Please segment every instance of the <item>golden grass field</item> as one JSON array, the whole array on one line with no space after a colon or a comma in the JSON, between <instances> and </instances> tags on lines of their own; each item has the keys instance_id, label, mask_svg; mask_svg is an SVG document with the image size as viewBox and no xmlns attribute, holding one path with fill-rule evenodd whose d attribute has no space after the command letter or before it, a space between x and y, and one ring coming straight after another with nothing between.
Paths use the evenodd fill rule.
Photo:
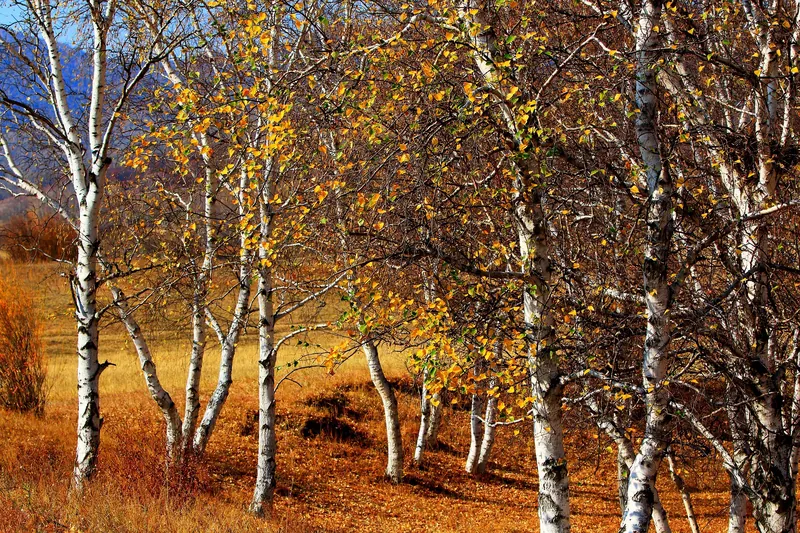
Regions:
<instances>
[{"instance_id":1,"label":"golden grass field","mask_svg":"<svg viewBox=\"0 0 800 533\"><path fill-rule=\"evenodd\" d=\"M516 437L512 428L499 428L490 474L475 479L462 471L469 443L468 418L464 410L446 408L441 435L444 447L429 453L426 467L420 471L407 463L407 482L395 487L382 481L385 447L380 403L369 382L367 369L361 358L352 358L331 376L318 368L296 374L300 386L285 381L278 392L279 438L279 482L273 518L258 521L246 513L255 476L256 438L247 431L247 414L257 408L255 335L246 335L240 344L235 363L232 390L203 462L180 481L165 478L163 421L146 391L133 349L119 325L110 326L101 333L101 358L115 362L101 377L101 408L104 416L99 473L88 491L80 498L67 493L75 440L75 408L74 329L66 281L47 265L12 265L0 261L0 276L13 279L33 292L45 324L44 337L50 385L46 414L42 419L0 410L0 531L184 532L229 531L538 531L533 443L524 426ZM612 532L618 529L615 455L605 450L608 441L587 430L569 439L574 532ZM725 532L727 523L727 477L712 462L692 465L683 473L693 492L695 507L703 533ZM189 349L186 332L163 330L150 340L162 382L179 405L183 403L183 384ZM359 435L354 439L303 438L300 429L308 418L326 414L309 405L308 398L334 394L345 395L348 407L342 417ZM399 394L407 459L411 457L416 436L418 401L401 354L386 350L384 361L388 375L406 385ZM664 469L658 485L674 532L690 532L678 494ZM218 350L210 338L204 370L204 399L215 385ZM298 348L288 346L279 361L296 357ZM331 342L320 334L317 343Z\"/></svg>"}]
</instances>

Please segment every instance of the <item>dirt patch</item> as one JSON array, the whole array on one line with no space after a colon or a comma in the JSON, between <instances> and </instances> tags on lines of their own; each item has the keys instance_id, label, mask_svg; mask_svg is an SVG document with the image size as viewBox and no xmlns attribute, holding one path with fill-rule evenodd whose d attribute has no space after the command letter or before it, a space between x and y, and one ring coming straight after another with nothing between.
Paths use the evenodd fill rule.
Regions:
<instances>
[{"instance_id":1,"label":"dirt patch","mask_svg":"<svg viewBox=\"0 0 800 533\"><path fill-rule=\"evenodd\" d=\"M392 388L396 393L410 395L419 395L421 391L420 387L411 376L405 376L401 377L391 377L387 378ZM337 387L336 391L347 392L352 392L370 390L374 390L374 385L371 380L362 381L342 384Z\"/></svg>"},{"instance_id":2,"label":"dirt patch","mask_svg":"<svg viewBox=\"0 0 800 533\"><path fill-rule=\"evenodd\" d=\"M357 443L358 444L366 444L369 439L359 431L352 425L344 420L330 416L324 416L322 417L311 417L307 418L300 429L301 436L307 439L317 438L318 437L336 441Z\"/></svg>"},{"instance_id":3,"label":"dirt patch","mask_svg":"<svg viewBox=\"0 0 800 533\"><path fill-rule=\"evenodd\" d=\"M312 395L305 399L302 403L307 406L316 408L325 411L332 417L339 417L345 414L349 400L342 390L335 390L330 392L323 392Z\"/></svg>"}]
</instances>

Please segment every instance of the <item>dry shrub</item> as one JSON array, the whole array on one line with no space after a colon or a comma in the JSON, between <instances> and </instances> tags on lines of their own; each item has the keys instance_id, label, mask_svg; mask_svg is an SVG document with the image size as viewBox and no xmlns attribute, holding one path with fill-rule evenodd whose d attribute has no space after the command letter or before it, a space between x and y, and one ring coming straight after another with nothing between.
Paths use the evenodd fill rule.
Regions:
<instances>
[{"instance_id":1,"label":"dry shrub","mask_svg":"<svg viewBox=\"0 0 800 533\"><path fill-rule=\"evenodd\" d=\"M0 248L6 252L11 260L18 262L25 262L44 261L54 259L75 260L76 250L73 242L75 238L75 231L60 217L32 212L12 218L0 227Z\"/></svg>"},{"instance_id":2,"label":"dry shrub","mask_svg":"<svg viewBox=\"0 0 800 533\"><path fill-rule=\"evenodd\" d=\"M46 369L42 349L40 324L32 302L32 296L17 285L0 279L0 405L8 409L24 412L32 412L40 417L44 411L46 391L45 389Z\"/></svg>"}]
</instances>

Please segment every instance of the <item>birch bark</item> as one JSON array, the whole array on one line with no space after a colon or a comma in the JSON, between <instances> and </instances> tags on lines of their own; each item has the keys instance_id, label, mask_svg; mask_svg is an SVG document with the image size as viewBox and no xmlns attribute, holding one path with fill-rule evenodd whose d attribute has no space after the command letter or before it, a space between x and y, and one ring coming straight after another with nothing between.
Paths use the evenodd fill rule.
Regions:
<instances>
[{"instance_id":1,"label":"birch bark","mask_svg":"<svg viewBox=\"0 0 800 533\"><path fill-rule=\"evenodd\" d=\"M656 28L661 16L661 0L645 0L641 7L636 35L636 103L639 110L636 119L636 132L642 160L645 168L649 197L647 219L647 243L643 268L644 294L647 310L647 327L644 345L643 370L643 384L646 395L646 427L641 447L630 469L625 513L620 530L629 533L646 533L650 524L656 492L655 487L659 466L666 448L665 434L667 418L668 396L663 384L667 374L670 359L668 351L669 335L667 316L671 303L671 291L668 281L668 261L673 230L672 219L672 185L668 167L663 163L657 127L658 111L656 80L656 65L659 40Z\"/></svg>"}]
</instances>

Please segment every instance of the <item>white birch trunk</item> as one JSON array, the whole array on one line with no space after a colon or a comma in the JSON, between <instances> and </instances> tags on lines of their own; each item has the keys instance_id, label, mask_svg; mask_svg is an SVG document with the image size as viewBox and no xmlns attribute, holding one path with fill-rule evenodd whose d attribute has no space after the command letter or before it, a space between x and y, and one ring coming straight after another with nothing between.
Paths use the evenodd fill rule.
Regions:
<instances>
[{"instance_id":1,"label":"white birch trunk","mask_svg":"<svg viewBox=\"0 0 800 533\"><path fill-rule=\"evenodd\" d=\"M527 187L527 180L522 179L520 189L528 198L518 198L517 213L520 250L529 280L526 284L523 300L524 320L528 329L529 361L533 402L533 432L539 482L539 507L540 529L542 533L570 533L570 520L569 485L566 454L564 446L561 401L563 388L560 384L557 357L552 347L554 343L554 319L548 306L552 273L550 265L546 218L541 204L541 187Z\"/></svg>"},{"instance_id":2,"label":"white birch trunk","mask_svg":"<svg viewBox=\"0 0 800 533\"><path fill-rule=\"evenodd\" d=\"M561 386L558 377L558 361L554 349L554 319L549 308L552 272L548 236L547 218L542 204L544 191L534 182L538 170L533 157L518 161L516 188L518 192L514 198L517 232L523 269L527 276L523 296L523 317L526 328L533 406L533 429L539 480L538 509L541 533L570 533L569 486L566 455L564 450L561 405ZM459 3L460 14L470 25L468 35L474 50L473 59L477 68L487 85L494 86L499 80L495 69L497 48L489 14L485 12L486 4L473 0L465 0ZM514 108L500 98L497 103L509 137L519 140Z\"/></svg>"},{"instance_id":3,"label":"white birch trunk","mask_svg":"<svg viewBox=\"0 0 800 533\"><path fill-rule=\"evenodd\" d=\"M690 493L689 492L682 477L677 471L674 462L672 455L668 453L666 456L671 477L676 487L681 495L682 500L686 514L692 533L700 533L700 531L694 511Z\"/></svg>"},{"instance_id":4,"label":"white birch trunk","mask_svg":"<svg viewBox=\"0 0 800 533\"><path fill-rule=\"evenodd\" d=\"M214 256L214 230L212 224L215 200L214 191L214 173L210 165L210 161L205 161L205 181L203 222L204 240L203 262L196 278L192 304L192 346L185 390L185 404L183 421L181 450L185 459L192 450L192 445L200 412L200 385L207 338L207 331L205 309ZM201 139L207 144L204 135Z\"/></svg>"},{"instance_id":5,"label":"white birch trunk","mask_svg":"<svg viewBox=\"0 0 800 533\"><path fill-rule=\"evenodd\" d=\"M275 370L277 355L274 336L275 315L273 305L273 291L271 270L262 263L258 270L259 336L259 376L258 380L259 412L257 470L257 477L250 512L258 516L264 515L267 510L271 510L277 480L276 475L276 454L277 450L275 400ZM270 232L270 219L267 205L261 201L261 216L262 238L266 239ZM265 260L267 251L264 247L259 247L260 259Z\"/></svg>"},{"instance_id":6,"label":"white birch trunk","mask_svg":"<svg viewBox=\"0 0 800 533\"><path fill-rule=\"evenodd\" d=\"M366 358L372 381L381 399L383 407L387 438L388 456L385 478L393 483L400 483L403 478L403 466L404 458L401 429L397 402L395 394L389 382L386 378L382 368L377 348L372 340L368 340L362 347Z\"/></svg>"},{"instance_id":7,"label":"white birch trunk","mask_svg":"<svg viewBox=\"0 0 800 533\"><path fill-rule=\"evenodd\" d=\"M430 379L430 371L426 367L423 371L420 410L420 426L416 443L414 458L415 465L419 467L423 462L423 456L425 449L437 444L442 412L442 394L440 390L429 396L428 383ZM430 304L436 298L436 290L434 278L424 275L424 295L426 303ZM434 265L434 274L438 273L438 268Z\"/></svg>"},{"instance_id":8,"label":"white birch trunk","mask_svg":"<svg viewBox=\"0 0 800 533\"><path fill-rule=\"evenodd\" d=\"M167 455L170 461L176 461L180 459L181 451L180 445L182 432L180 415L171 397L161 384L156 371L156 366L148 345L137 322L131 313L130 309L124 295L120 289L114 286L109 286L121 320L126 328L136 351L147 388L152 398L162 412L166 423L166 439Z\"/></svg>"},{"instance_id":9,"label":"white birch trunk","mask_svg":"<svg viewBox=\"0 0 800 533\"><path fill-rule=\"evenodd\" d=\"M206 344L206 333L204 299L200 290L196 287L192 305L192 345L185 389L185 401L181 447L183 457L187 458L192 449L192 444L200 411L200 383Z\"/></svg>"},{"instance_id":10,"label":"white birch trunk","mask_svg":"<svg viewBox=\"0 0 800 533\"><path fill-rule=\"evenodd\" d=\"M488 471L488 464L495 439L496 431L497 411L498 397L492 396L486 400L486 410L484 420L484 430L478 458L476 468L477 473L484 474ZM496 384L496 378L492 378L489 385L489 389L493 389Z\"/></svg>"},{"instance_id":11,"label":"white birch trunk","mask_svg":"<svg viewBox=\"0 0 800 533\"><path fill-rule=\"evenodd\" d=\"M669 251L672 234L671 214L672 206L672 186L668 170L662 163L657 128L658 108L654 66L657 59L655 49L660 45L656 28L661 15L661 0L645 0L642 4L636 36L637 69L636 74L636 103L639 110L636 119L636 131L642 160L644 164L649 195L647 243L643 268L644 294L647 310L647 328L644 345L643 383L646 394L646 428L641 448L630 470L626 507L620 531L628 533L647 533L653 511L657 473L666 447L664 435L669 397L661 384L666 377L669 363L668 345L669 337L666 314L670 305L670 288L667 280Z\"/></svg>"},{"instance_id":12,"label":"white birch trunk","mask_svg":"<svg viewBox=\"0 0 800 533\"><path fill-rule=\"evenodd\" d=\"M241 228L240 239L238 282L239 286L237 300L230 325L222 343L220 362L217 384L208 402L202 419L194 435L193 451L197 456L202 456L227 398L232 382L232 374L233 362L240 334L246 323L249 313L249 300L251 292L252 256L249 241L251 237L251 232ZM246 196L248 188L248 178L245 168L240 173L238 196L239 216L244 217L247 213L248 200Z\"/></svg>"},{"instance_id":13,"label":"white birch trunk","mask_svg":"<svg viewBox=\"0 0 800 533\"><path fill-rule=\"evenodd\" d=\"M96 291L97 287L97 216L99 197L96 201L84 200L81 203L78 257L74 277L72 281L76 311L78 335L77 390L78 400L77 443L73 480L74 486L80 492L85 482L93 476L96 466L102 420L100 415L99 376L103 369L98 362L98 347L99 341L97 317ZM90 184L90 189L96 191L96 184Z\"/></svg>"},{"instance_id":14,"label":"white birch trunk","mask_svg":"<svg viewBox=\"0 0 800 533\"><path fill-rule=\"evenodd\" d=\"M628 476L631 468L636 458L632 442L620 428L621 424L616 416L612 418L603 414L597 401L590 397L587 402L588 409L597 417L598 427L604 431L613 440L617 447L617 465L618 495L621 511L621 516L625 515L627 504ZM666 512L661 503L658 491L654 486L654 498L652 516L655 529L657 533L670 533L671 529L669 525Z\"/></svg>"},{"instance_id":15,"label":"white birch trunk","mask_svg":"<svg viewBox=\"0 0 800 533\"><path fill-rule=\"evenodd\" d=\"M420 426L416 443L414 458L414 462L417 466L421 466L423 462L424 451L429 448L437 444L443 408L441 391L434 393L429 396L427 385L428 375L426 370L424 374L421 394L420 415Z\"/></svg>"},{"instance_id":16,"label":"white birch trunk","mask_svg":"<svg viewBox=\"0 0 800 533\"><path fill-rule=\"evenodd\" d=\"M427 370L424 372L420 397L420 425L414 453L414 462L417 467L421 466L423 461L423 456L425 449L429 444L428 438L429 427L431 423L432 409L432 402L433 398L428 398L427 377Z\"/></svg>"},{"instance_id":17,"label":"white birch trunk","mask_svg":"<svg viewBox=\"0 0 800 533\"><path fill-rule=\"evenodd\" d=\"M470 447L466 461L465 468L466 472L470 474L476 474L478 461L481 450L482 439L484 430L484 425L481 419L484 413L485 402L480 390L472 394L471 400L470 421Z\"/></svg>"}]
</instances>

